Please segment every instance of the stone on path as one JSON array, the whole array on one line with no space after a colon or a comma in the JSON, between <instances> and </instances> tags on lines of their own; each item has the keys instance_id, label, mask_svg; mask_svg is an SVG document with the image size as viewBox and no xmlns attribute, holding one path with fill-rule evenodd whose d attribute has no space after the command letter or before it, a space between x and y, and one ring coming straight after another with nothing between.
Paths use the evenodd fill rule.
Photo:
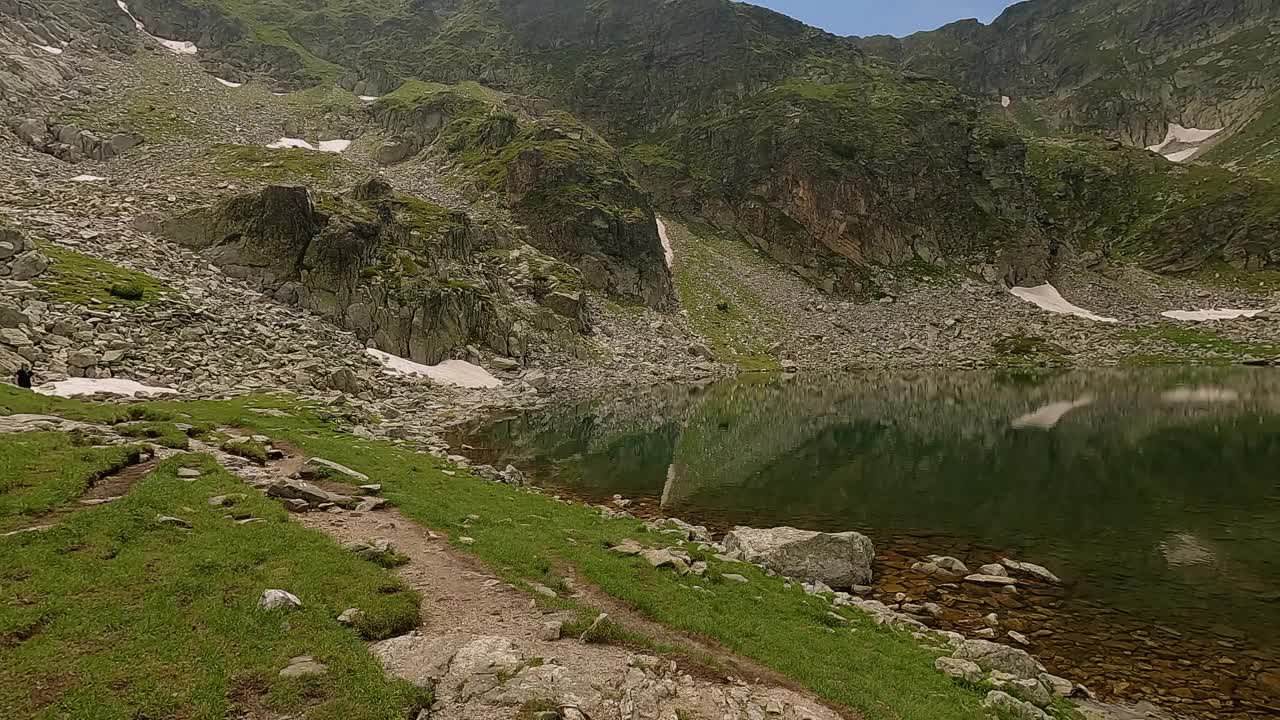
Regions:
<instances>
[{"instance_id":1,"label":"stone on path","mask_svg":"<svg viewBox=\"0 0 1280 720\"><path fill-rule=\"evenodd\" d=\"M305 462L298 472L298 476L304 480L325 479L337 479L347 481L354 481L353 484L362 485L369 484L370 478L366 475L340 464L318 457L312 457Z\"/></svg>"},{"instance_id":2,"label":"stone on path","mask_svg":"<svg viewBox=\"0 0 1280 720\"><path fill-rule=\"evenodd\" d=\"M857 532L825 533L785 527L762 529L738 527L726 535L723 542L727 550L739 552L745 561L764 566L780 575L806 581L820 581L832 587L843 588L869 583L872 576L871 565L874 555L873 546L869 538Z\"/></svg>"},{"instance_id":3,"label":"stone on path","mask_svg":"<svg viewBox=\"0 0 1280 720\"><path fill-rule=\"evenodd\" d=\"M313 504L329 503L346 508L354 507L356 503L355 499L348 496L328 492L317 486L301 480L279 479L267 487L267 494L272 497L300 500Z\"/></svg>"}]
</instances>

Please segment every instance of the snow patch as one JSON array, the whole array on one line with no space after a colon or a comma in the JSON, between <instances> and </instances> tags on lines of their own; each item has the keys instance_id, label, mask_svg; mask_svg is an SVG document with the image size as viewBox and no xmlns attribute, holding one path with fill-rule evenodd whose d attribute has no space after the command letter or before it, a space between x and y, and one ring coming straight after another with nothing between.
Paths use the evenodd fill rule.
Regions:
<instances>
[{"instance_id":1,"label":"snow patch","mask_svg":"<svg viewBox=\"0 0 1280 720\"><path fill-rule=\"evenodd\" d=\"M1001 103L1002 107L1007 108L1011 105L1011 99L1009 96L1005 96L1001 95Z\"/></svg>"},{"instance_id":2,"label":"snow patch","mask_svg":"<svg viewBox=\"0 0 1280 720\"><path fill-rule=\"evenodd\" d=\"M1170 123L1165 139L1160 144L1146 147L1150 151L1162 154L1167 159L1173 162L1183 162L1191 158L1200 150L1203 143L1222 132L1225 128L1212 129L1187 128L1175 123ZM1168 151L1171 145L1178 149ZM1186 145L1194 146L1189 148L1181 147Z\"/></svg>"},{"instance_id":3,"label":"snow patch","mask_svg":"<svg viewBox=\"0 0 1280 720\"><path fill-rule=\"evenodd\" d=\"M317 148L322 152L335 153L341 153L348 149L352 141L343 139L337 139L335 140L321 141Z\"/></svg>"},{"instance_id":4,"label":"snow patch","mask_svg":"<svg viewBox=\"0 0 1280 720\"><path fill-rule=\"evenodd\" d=\"M1198 322L1237 319L1242 317L1249 318L1262 314L1265 310L1216 309L1208 310L1182 311L1167 311L1160 313L1164 317L1176 320Z\"/></svg>"},{"instance_id":5,"label":"snow patch","mask_svg":"<svg viewBox=\"0 0 1280 720\"><path fill-rule=\"evenodd\" d=\"M1060 314L1067 314L1099 322L1110 323L1119 322L1114 318L1102 317L1075 305L1065 300L1056 288L1047 283L1033 288L1016 287L1011 288L1010 292L1024 301L1030 302L1050 312Z\"/></svg>"},{"instance_id":6,"label":"snow patch","mask_svg":"<svg viewBox=\"0 0 1280 720\"><path fill-rule=\"evenodd\" d=\"M1048 404L1016 419L1012 423L1012 427L1016 429L1052 429L1060 422L1063 417L1072 411L1092 404L1095 399L1091 396L1086 396L1076 400L1057 402Z\"/></svg>"},{"instance_id":7,"label":"snow patch","mask_svg":"<svg viewBox=\"0 0 1280 720\"><path fill-rule=\"evenodd\" d=\"M122 0L117 0L117 6L133 20L136 29L162 45L176 54L187 55L193 55L197 53L198 49L194 43L186 41L169 40L157 37L147 32L144 25L131 11L127 3Z\"/></svg>"},{"instance_id":8,"label":"snow patch","mask_svg":"<svg viewBox=\"0 0 1280 720\"><path fill-rule=\"evenodd\" d=\"M239 83L230 81L219 77L214 77L218 82L223 85L230 88L238 88L243 87L243 83Z\"/></svg>"},{"instance_id":9,"label":"snow patch","mask_svg":"<svg viewBox=\"0 0 1280 720\"><path fill-rule=\"evenodd\" d=\"M84 378L72 378L67 380L43 384L32 389L38 394L68 398L71 397L101 393L109 393L132 396L143 394L173 394L178 391L170 388L147 386L132 380L115 378L94 379Z\"/></svg>"},{"instance_id":10,"label":"snow patch","mask_svg":"<svg viewBox=\"0 0 1280 720\"><path fill-rule=\"evenodd\" d=\"M1162 400L1169 403L1204 404L1237 402L1240 398L1239 392L1229 389L1210 387L1180 387L1166 392L1161 395Z\"/></svg>"},{"instance_id":11,"label":"snow patch","mask_svg":"<svg viewBox=\"0 0 1280 720\"><path fill-rule=\"evenodd\" d=\"M43 50L47 53L54 55L60 55L65 51L61 48L51 46L43 45L36 45L39 49Z\"/></svg>"},{"instance_id":12,"label":"snow patch","mask_svg":"<svg viewBox=\"0 0 1280 720\"><path fill-rule=\"evenodd\" d=\"M662 220L659 217L656 221L659 236L664 252L665 261L668 268L672 267L674 260L674 251L668 235L667 228Z\"/></svg>"},{"instance_id":13,"label":"snow patch","mask_svg":"<svg viewBox=\"0 0 1280 720\"><path fill-rule=\"evenodd\" d=\"M367 102L372 102L380 99L380 96L373 96L361 95L363 96L358 96L360 100Z\"/></svg>"},{"instance_id":14,"label":"snow patch","mask_svg":"<svg viewBox=\"0 0 1280 720\"><path fill-rule=\"evenodd\" d=\"M1164 155L1165 158L1173 162L1180 163L1190 159L1192 157L1199 151L1199 147L1193 147L1185 150L1174 152Z\"/></svg>"},{"instance_id":15,"label":"snow patch","mask_svg":"<svg viewBox=\"0 0 1280 720\"><path fill-rule=\"evenodd\" d=\"M302 139L283 137L278 140L265 146L270 149L282 149L295 148L300 149L315 150L316 148L306 141Z\"/></svg>"},{"instance_id":16,"label":"snow patch","mask_svg":"<svg viewBox=\"0 0 1280 720\"><path fill-rule=\"evenodd\" d=\"M438 382L465 388L494 388L503 386L501 382L482 367L460 360L447 360L433 366L424 365L377 350L369 347L366 352L381 362L389 375L422 375Z\"/></svg>"},{"instance_id":17,"label":"snow patch","mask_svg":"<svg viewBox=\"0 0 1280 720\"><path fill-rule=\"evenodd\" d=\"M102 177L88 174L83 174L71 178L71 182L78 182L82 183L87 182L97 182L107 179Z\"/></svg>"}]
</instances>

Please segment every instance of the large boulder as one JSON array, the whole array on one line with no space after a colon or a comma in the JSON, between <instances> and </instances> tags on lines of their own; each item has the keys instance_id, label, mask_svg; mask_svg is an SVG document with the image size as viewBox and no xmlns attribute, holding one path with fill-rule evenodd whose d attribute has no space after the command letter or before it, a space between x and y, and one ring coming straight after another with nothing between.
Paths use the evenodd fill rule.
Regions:
<instances>
[{"instance_id":1,"label":"large boulder","mask_svg":"<svg viewBox=\"0 0 1280 720\"><path fill-rule=\"evenodd\" d=\"M806 581L819 581L836 588L846 588L870 583L872 576L871 568L874 552L871 540L858 532L827 533L784 527L761 529L738 527L726 535L724 543L727 550L739 552L744 560L764 566L784 576Z\"/></svg>"},{"instance_id":2,"label":"large boulder","mask_svg":"<svg viewBox=\"0 0 1280 720\"><path fill-rule=\"evenodd\" d=\"M980 639L971 639L964 642L953 655L956 659L970 660L986 671L996 671L1006 673L1020 679L1038 679L1039 675L1045 672L1045 668L1027 652L1020 649Z\"/></svg>"}]
</instances>

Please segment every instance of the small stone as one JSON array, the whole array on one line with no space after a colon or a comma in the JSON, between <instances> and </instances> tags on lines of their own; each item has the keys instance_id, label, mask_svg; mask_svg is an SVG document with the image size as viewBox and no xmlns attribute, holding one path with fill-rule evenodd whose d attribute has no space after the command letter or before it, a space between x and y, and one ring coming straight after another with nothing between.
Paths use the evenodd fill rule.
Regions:
<instances>
[{"instance_id":1,"label":"small stone","mask_svg":"<svg viewBox=\"0 0 1280 720\"><path fill-rule=\"evenodd\" d=\"M156 520L160 524L172 526L184 529L189 529L193 526L187 521L173 516L157 515Z\"/></svg>"},{"instance_id":2,"label":"small stone","mask_svg":"<svg viewBox=\"0 0 1280 720\"><path fill-rule=\"evenodd\" d=\"M972 583L994 585L1015 585L1017 581L1006 576L999 576L980 574L972 574L965 577L964 580Z\"/></svg>"},{"instance_id":3,"label":"small stone","mask_svg":"<svg viewBox=\"0 0 1280 720\"><path fill-rule=\"evenodd\" d=\"M187 479L193 479L201 477L203 473L201 470L192 468L179 468L176 474L178 478Z\"/></svg>"},{"instance_id":4,"label":"small stone","mask_svg":"<svg viewBox=\"0 0 1280 720\"><path fill-rule=\"evenodd\" d=\"M548 621L543 623L539 635L539 640L551 642L559 640L561 637L563 625L562 621Z\"/></svg>"},{"instance_id":5,"label":"small stone","mask_svg":"<svg viewBox=\"0 0 1280 720\"><path fill-rule=\"evenodd\" d=\"M739 574L723 574L722 578L727 581L736 583L745 584L749 582L747 578Z\"/></svg>"},{"instance_id":6,"label":"small stone","mask_svg":"<svg viewBox=\"0 0 1280 720\"><path fill-rule=\"evenodd\" d=\"M278 589L268 589L263 592L258 604L261 608L270 610L279 609L297 609L303 607L302 601L296 596L286 591Z\"/></svg>"},{"instance_id":7,"label":"small stone","mask_svg":"<svg viewBox=\"0 0 1280 720\"><path fill-rule=\"evenodd\" d=\"M633 539L625 539L616 546L610 548L610 551L616 553L627 556L633 556L641 554L645 549L645 547Z\"/></svg>"},{"instance_id":8,"label":"small stone","mask_svg":"<svg viewBox=\"0 0 1280 720\"><path fill-rule=\"evenodd\" d=\"M996 631L992 628L983 628L975 631L974 635L980 638L989 639L994 639L996 636Z\"/></svg>"},{"instance_id":9,"label":"small stone","mask_svg":"<svg viewBox=\"0 0 1280 720\"><path fill-rule=\"evenodd\" d=\"M1031 644L1026 636L1010 629L1007 633L1008 637L1012 639L1016 642L1027 647Z\"/></svg>"},{"instance_id":10,"label":"small stone","mask_svg":"<svg viewBox=\"0 0 1280 720\"><path fill-rule=\"evenodd\" d=\"M296 678L318 676L327 674L328 670L327 666L316 661L311 656L300 656L292 659L289 664L279 672L280 677L291 678Z\"/></svg>"},{"instance_id":11,"label":"small stone","mask_svg":"<svg viewBox=\"0 0 1280 720\"><path fill-rule=\"evenodd\" d=\"M998 577L1008 577L1009 574L1007 570L1003 565L995 564L987 564L982 566L978 569L977 574Z\"/></svg>"},{"instance_id":12,"label":"small stone","mask_svg":"<svg viewBox=\"0 0 1280 720\"><path fill-rule=\"evenodd\" d=\"M341 624L349 626L355 624L363 615L363 611L357 608L350 608L345 610L337 617L337 621Z\"/></svg>"},{"instance_id":13,"label":"small stone","mask_svg":"<svg viewBox=\"0 0 1280 720\"><path fill-rule=\"evenodd\" d=\"M375 495L381 492L382 488L382 484L370 484L359 486L359 489L368 495Z\"/></svg>"},{"instance_id":14,"label":"small stone","mask_svg":"<svg viewBox=\"0 0 1280 720\"><path fill-rule=\"evenodd\" d=\"M465 545L473 545L475 542L474 538L463 536L458 539L459 543Z\"/></svg>"},{"instance_id":15,"label":"small stone","mask_svg":"<svg viewBox=\"0 0 1280 720\"><path fill-rule=\"evenodd\" d=\"M546 597L553 598L557 598L558 594L550 588L540 583L534 583L530 586L535 592Z\"/></svg>"},{"instance_id":16,"label":"small stone","mask_svg":"<svg viewBox=\"0 0 1280 720\"><path fill-rule=\"evenodd\" d=\"M995 628L999 626L999 618L995 613L991 613L983 617L984 624L990 628Z\"/></svg>"},{"instance_id":17,"label":"small stone","mask_svg":"<svg viewBox=\"0 0 1280 720\"><path fill-rule=\"evenodd\" d=\"M232 494L220 495L212 497L208 500L208 504L215 507L229 507L248 499L248 495L241 493L234 493Z\"/></svg>"}]
</instances>

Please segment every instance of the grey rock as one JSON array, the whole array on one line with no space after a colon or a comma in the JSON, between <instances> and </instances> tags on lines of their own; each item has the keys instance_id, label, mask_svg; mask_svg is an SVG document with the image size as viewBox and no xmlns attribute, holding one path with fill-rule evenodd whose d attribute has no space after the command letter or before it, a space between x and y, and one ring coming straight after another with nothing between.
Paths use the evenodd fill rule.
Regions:
<instances>
[{"instance_id":1,"label":"grey rock","mask_svg":"<svg viewBox=\"0 0 1280 720\"><path fill-rule=\"evenodd\" d=\"M97 366L99 359L98 355L90 351L82 350L72 353L67 360L68 367L84 369Z\"/></svg>"},{"instance_id":2,"label":"grey rock","mask_svg":"<svg viewBox=\"0 0 1280 720\"><path fill-rule=\"evenodd\" d=\"M539 639L548 642L559 640L561 638L563 623L557 620L544 622L539 633Z\"/></svg>"},{"instance_id":3,"label":"grey rock","mask_svg":"<svg viewBox=\"0 0 1280 720\"><path fill-rule=\"evenodd\" d=\"M363 611L357 608L350 608L345 610L337 617L337 621L341 624L350 626L355 624L363 615Z\"/></svg>"},{"instance_id":4,"label":"grey rock","mask_svg":"<svg viewBox=\"0 0 1280 720\"><path fill-rule=\"evenodd\" d=\"M982 703L983 707L993 711L1000 717L1012 720L1049 720L1049 716L1034 705L1017 699L1003 691L996 690L988 693Z\"/></svg>"},{"instance_id":5,"label":"grey rock","mask_svg":"<svg viewBox=\"0 0 1280 720\"><path fill-rule=\"evenodd\" d=\"M16 257L11 263L9 278L16 281L26 281L38 277L48 269L50 260L44 255L37 251L31 251Z\"/></svg>"},{"instance_id":6,"label":"grey rock","mask_svg":"<svg viewBox=\"0 0 1280 720\"><path fill-rule=\"evenodd\" d=\"M346 508L354 507L356 501L352 497L329 492L310 483L300 480L283 479L273 482L267 489L267 494L272 497L301 500L314 504L329 503Z\"/></svg>"},{"instance_id":7,"label":"grey rock","mask_svg":"<svg viewBox=\"0 0 1280 720\"><path fill-rule=\"evenodd\" d=\"M220 495L212 497L208 500L208 504L215 507L226 507L233 506L243 501L248 499L248 495L241 493L234 493L232 494Z\"/></svg>"},{"instance_id":8,"label":"grey rock","mask_svg":"<svg viewBox=\"0 0 1280 720\"><path fill-rule=\"evenodd\" d=\"M311 656L300 656L291 659L288 665L280 671L279 676L286 678L297 678L319 676L327 674L328 670L327 666L322 663L315 661Z\"/></svg>"},{"instance_id":9,"label":"grey rock","mask_svg":"<svg viewBox=\"0 0 1280 720\"><path fill-rule=\"evenodd\" d=\"M176 477L183 479L193 479L201 477L203 473L201 470L193 468L179 468L176 472Z\"/></svg>"},{"instance_id":10,"label":"grey rock","mask_svg":"<svg viewBox=\"0 0 1280 720\"><path fill-rule=\"evenodd\" d=\"M1031 563L1020 562L1006 558L1002 558L1001 563L1003 566L1013 571L1025 573L1040 580L1048 583L1057 584L1061 583L1061 579L1043 566Z\"/></svg>"},{"instance_id":11,"label":"grey rock","mask_svg":"<svg viewBox=\"0 0 1280 720\"><path fill-rule=\"evenodd\" d=\"M1009 573L1003 565L995 564L989 564L981 566L978 570L976 574L998 577L1008 577Z\"/></svg>"},{"instance_id":12,"label":"grey rock","mask_svg":"<svg viewBox=\"0 0 1280 720\"><path fill-rule=\"evenodd\" d=\"M785 527L769 529L757 529L738 527L724 537L726 550L739 552L745 561L763 566L783 576L812 581L820 581L832 587L845 588L869 583L872 575L871 568L874 551L870 539L857 532L825 533Z\"/></svg>"},{"instance_id":13,"label":"grey rock","mask_svg":"<svg viewBox=\"0 0 1280 720\"><path fill-rule=\"evenodd\" d=\"M1024 650L984 640L968 640L952 655L956 658L973 661L985 670L1004 672L1021 679L1036 678L1045 671L1043 666Z\"/></svg>"},{"instance_id":14,"label":"grey rock","mask_svg":"<svg viewBox=\"0 0 1280 720\"><path fill-rule=\"evenodd\" d=\"M0 330L0 343L15 348L21 348L31 346L33 343L26 333L19 329L15 328L4 328Z\"/></svg>"},{"instance_id":15,"label":"grey rock","mask_svg":"<svg viewBox=\"0 0 1280 720\"><path fill-rule=\"evenodd\" d=\"M327 377L327 383L329 388L351 395L358 395L364 390L364 384L354 371L349 368L344 367L334 371Z\"/></svg>"},{"instance_id":16,"label":"grey rock","mask_svg":"<svg viewBox=\"0 0 1280 720\"><path fill-rule=\"evenodd\" d=\"M519 362L513 359L505 357L495 357L490 362L491 367L500 371L512 371L517 369L520 367Z\"/></svg>"},{"instance_id":17,"label":"grey rock","mask_svg":"<svg viewBox=\"0 0 1280 720\"><path fill-rule=\"evenodd\" d=\"M302 601L296 596L286 591L278 589L268 589L263 592L259 600L258 604L260 608L269 610L280 609L297 609L303 607Z\"/></svg>"},{"instance_id":18,"label":"grey rock","mask_svg":"<svg viewBox=\"0 0 1280 720\"><path fill-rule=\"evenodd\" d=\"M734 574L728 573L721 576L724 580L731 582L742 584L746 584L750 581L745 577L739 574Z\"/></svg>"},{"instance_id":19,"label":"grey rock","mask_svg":"<svg viewBox=\"0 0 1280 720\"><path fill-rule=\"evenodd\" d=\"M298 476L304 480L319 479L336 479L351 482L358 485L369 484L369 476L337 463L318 457L312 457L307 460L298 471Z\"/></svg>"},{"instance_id":20,"label":"grey rock","mask_svg":"<svg viewBox=\"0 0 1280 720\"><path fill-rule=\"evenodd\" d=\"M163 525L167 525L177 527L183 529L189 529L192 527L190 523L183 519L171 516L157 515L156 518L156 522Z\"/></svg>"},{"instance_id":21,"label":"grey rock","mask_svg":"<svg viewBox=\"0 0 1280 720\"><path fill-rule=\"evenodd\" d=\"M982 679L983 671L977 664L969 660L943 656L938 658L935 662L935 668L949 677L971 683L976 683Z\"/></svg>"}]
</instances>

